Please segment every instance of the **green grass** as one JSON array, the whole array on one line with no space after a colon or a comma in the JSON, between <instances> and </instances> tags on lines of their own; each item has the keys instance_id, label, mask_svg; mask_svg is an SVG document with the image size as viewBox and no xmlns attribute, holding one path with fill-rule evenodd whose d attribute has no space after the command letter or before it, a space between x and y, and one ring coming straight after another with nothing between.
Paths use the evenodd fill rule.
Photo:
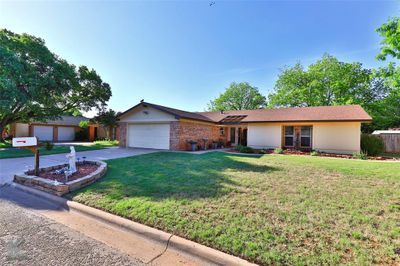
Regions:
<instances>
[{"instance_id":1,"label":"green grass","mask_svg":"<svg viewBox=\"0 0 400 266\"><path fill-rule=\"evenodd\" d=\"M76 152L82 151L97 150L106 148L118 145L118 141L97 141L92 144L86 145L74 145ZM13 149L0 150L0 159L9 158L24 157L33 156L32 152L26 149L20 148L11 148ZM40 155L45 155L65 153L69 153L70 149L69 146L54 146L52 150L47 150L43 147L40 147Z\"/></svg>"},{"instance_id":2,"label":"green grass","mask_svg":"<svg viewBox=\"0 0 400 266\"><path fill-rule=\"evenodd\" d=\"M3 148L7 148L11 147L11 143L8 141L4 141L6 142L0 142L0 149Z\"/></svg>"},{"instance_id":3,"label":"green grass","mask_svg":"<svg viewBox=\"0 0 400 266\"><path fill-rule=\"evenodd\" d=\"M267 155L262 157L233 155L218 152L199 155L176 153L157 153L108 161L108 172L101 180L70 195L74 200L195 241L264 265L334 265L338 264L355 265L386 264L395 265L400 263L400 257L395 251L400 248L400 163L299 156Z\"/></svg>"}]
</instances>

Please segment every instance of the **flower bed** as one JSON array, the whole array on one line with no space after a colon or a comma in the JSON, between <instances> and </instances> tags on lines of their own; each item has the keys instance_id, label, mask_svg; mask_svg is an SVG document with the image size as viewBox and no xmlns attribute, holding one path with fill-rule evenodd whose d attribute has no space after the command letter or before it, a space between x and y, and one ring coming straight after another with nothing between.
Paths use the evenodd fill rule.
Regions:
<instances>
[{"instance_id":1,"label":"flower bed","mask_svg":"<svg viewBox=\"0 0 400 266\"><path fill-rule=\"evenodd\" d=\"M33 169L20 174L16 174L14 177L14 182L60 196L88 185L94 182L106 174L107 164L101 161L86 161L77 163L77 172L68 177L68 181L63 173L56 173L55 171L63 168L67 166L66 164L58 165L39 169L39 175L35 177Z\"/></svg>"},{"instance_id":2,"label":"flower bed","mask_svg":"<svg viewBox=\"0 0 400 266\"><path fill-rule=\"evenodd\" d=\"M327 153L323 152L317 152L312 156L330 157L339 158L354 159L358 159L353 156L354 155L344 154ZM305 151L289 149L285 149L282 154L287 155L304 155L311 156L311 152L309 151ZM367 156L368 161L369 160L392 161L400 161L400 158L391 157L385 156ZM254 154L275 154L274 149L254 149ZM233 152L238 153L239 151L235 149L229 149L231 150L227 150L227 152Z\"/></svg>"}]
</instances>

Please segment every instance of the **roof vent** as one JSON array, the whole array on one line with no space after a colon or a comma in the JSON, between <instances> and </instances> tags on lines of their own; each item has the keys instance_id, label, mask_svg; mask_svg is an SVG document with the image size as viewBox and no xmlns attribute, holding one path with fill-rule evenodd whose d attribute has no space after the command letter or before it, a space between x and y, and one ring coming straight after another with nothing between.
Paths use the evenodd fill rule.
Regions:
<instances>
[{"instance_id":1,"label":"roof vent","mask_svg":"<svg viewBox=\"0 0 400 266\"><path fill-rule=\"evenodd\" d=\"M220 110L220 114L224 114L224 111L222 110Z\"/></svg>"}]
</instances>

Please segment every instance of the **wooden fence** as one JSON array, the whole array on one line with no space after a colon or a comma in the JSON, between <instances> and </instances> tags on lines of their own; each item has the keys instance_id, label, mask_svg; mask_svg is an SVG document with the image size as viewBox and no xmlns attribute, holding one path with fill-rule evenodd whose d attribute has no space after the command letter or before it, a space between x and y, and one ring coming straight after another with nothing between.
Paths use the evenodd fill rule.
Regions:
<instances>
[{"instance_id":1,"label":"wooden fence","mask_svg":"<svg viewBox=\"0 0 400 266\"><path fill-rule=\"evenodd\" d=\"M400 153L400 134L396 133L397 134L387 133L382 133L378 135L376 135L383 139L385 147L385 152L396 153Z\"/></svg>"}]
</instances>

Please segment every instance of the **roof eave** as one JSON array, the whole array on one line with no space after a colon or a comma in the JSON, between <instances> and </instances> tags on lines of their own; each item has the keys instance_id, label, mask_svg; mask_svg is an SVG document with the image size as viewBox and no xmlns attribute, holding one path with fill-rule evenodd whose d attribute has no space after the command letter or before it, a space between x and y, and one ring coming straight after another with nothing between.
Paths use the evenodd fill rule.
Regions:
<instances>
[{"instance_id":1,"label":"roof eave","mask_svg":"<svg viewBox=\"0 0 400 266\"><path fill-rule=\"evenodd\" d=\"M296 122L300 123L301 122L343 122L353 122L370 123L374 120L370 119L339 119L321 120L317 120L313 119L315 120L265 120L247 121L242 121L242 123L279 123Z\"/></svg>"}]
</instances>

